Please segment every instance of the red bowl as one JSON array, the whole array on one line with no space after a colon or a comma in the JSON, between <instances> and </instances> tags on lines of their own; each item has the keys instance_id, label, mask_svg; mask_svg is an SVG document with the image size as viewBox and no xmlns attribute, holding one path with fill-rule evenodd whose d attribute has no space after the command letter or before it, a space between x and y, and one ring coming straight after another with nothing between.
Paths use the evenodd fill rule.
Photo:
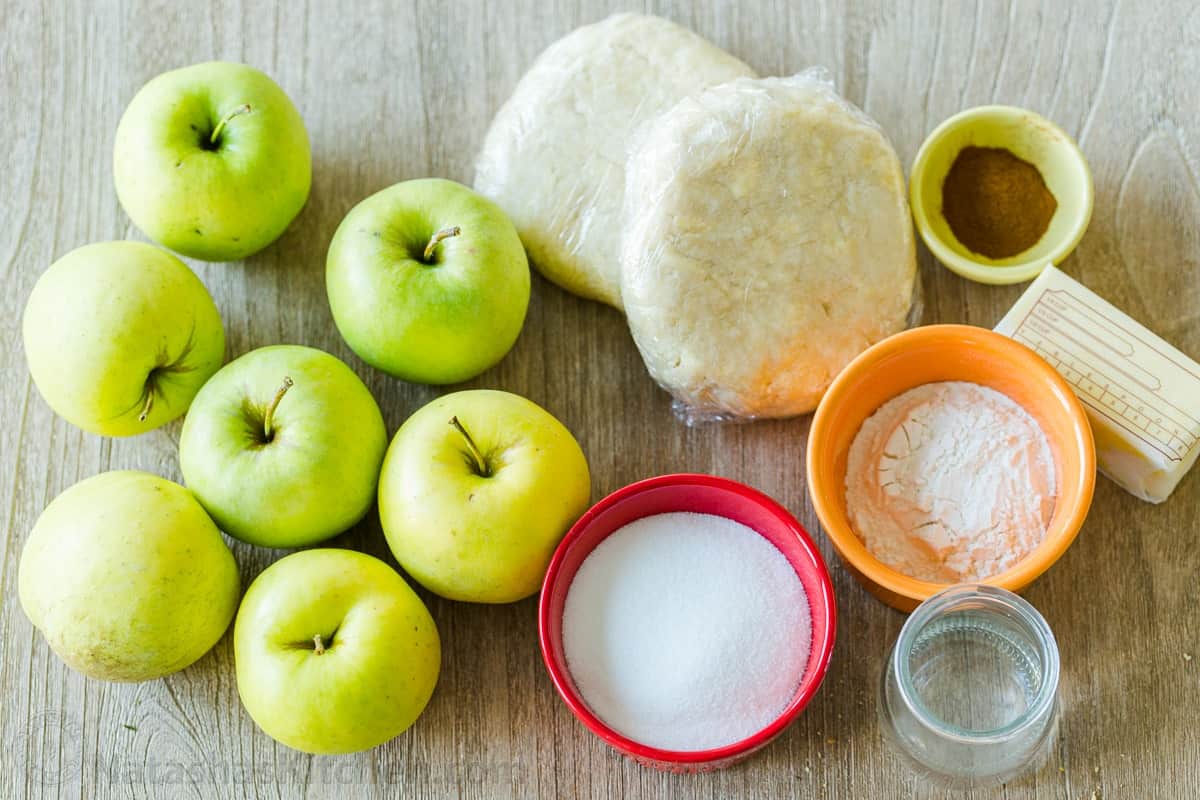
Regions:
<instances>
[{"instance_id":1,"label":"red bowl","mask_svg":"<svg viewBox=\"0 0 1200 800\"><path fill-rule=\"evenodd\" d=\"M800 523L781 505L755 489L725 478L699 474L675 474L651 478L626 486L598 502L575 523L556 549L546 574L539 601L539 638L543 658L557 691L577 718L592 732L619 751L642 764L671 772L702 772L727 767L747 758L779 735L811 701L827 671L835 639L836 609L829 575L821 555ZM809 658L793 699L776 719L753 736L719 748L697 751L674 751L647 746L617 733L593 714L581 697L569 673L562 644L562 616L569 587L582 562L604 538L629 523L642 517L671 512L698 512L726 517L754 529L779 549L794 568L805 590L812 615L812 642Z\"/></svg>"}]
</instances>

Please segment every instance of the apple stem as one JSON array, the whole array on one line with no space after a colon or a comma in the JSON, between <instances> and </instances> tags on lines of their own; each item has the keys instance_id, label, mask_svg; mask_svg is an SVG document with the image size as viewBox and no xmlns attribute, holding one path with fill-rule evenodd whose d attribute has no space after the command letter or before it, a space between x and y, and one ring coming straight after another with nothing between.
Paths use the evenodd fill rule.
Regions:
<instances>
[{"instance_id":1,"label":"apple stem","mask_svg":"<svg viewBox=\"0 0 1200 800\"><path fill-rule=\"evenodd\" d=\"M264 436L267 441L271 441L273 434L273 417L277 407L285 394L294 384L293 380L286 375L264 412L263 423Z\"/></svg>"},{"instance_id":2,"label":"apple stem","mask_svg":"<svg viewBox=\"0 0 1200 800\"><path fill-rule=\"evenodd\" d=\"M456 416L450 419L449 424L455 428L464 438L475 465L477 473L482 477L488 477L492 474L491 469L486 460L471 436Z\"/></svg>"},{"instance_id":3,"label":"apple stem","mask_svg":"<svg viewBox=\"0 0 1200 800\"><path fill-rule=\"evenodd\" d=\"M222 118L215 127L210 137L210 144L216 145L223 130L227 123L232 119L237 116L251 112L251 105L247 103L238 107L231 111Z\"/></svg>"},{"instance_id":4,"label":"apple stem","mask_svg":"<svg viewBox=\"0 0 1200 800\"><path fill-rule=\"evenodd\" d=\"M445 239L460 235L461 229L458 225L441 229L434 234L425 248L423 256L423 261L430 262L436 249L438 244Z\"/></svg>"},{"instance_id":5,"label":"apple stem","mask_svg":"<svg viewBox=\"0 0 1200 800\"><path fill-rule=\"evenodd\" d=\"M314 654L319 656L325 652L325 646L319 633L313 637L314 649Z\"/></svg>"},{"instance_id":6,"label":"apple stem","mask_svg":"<svg viewBox=\"0 0 1200 800\"><path fill-rule=\"evenodd\" d=\"M146 398L142 409L138 417L139 422L145 422L151 412L154 401L154 389L148 386L146 390Z\"/></svg>"}]
</instances>

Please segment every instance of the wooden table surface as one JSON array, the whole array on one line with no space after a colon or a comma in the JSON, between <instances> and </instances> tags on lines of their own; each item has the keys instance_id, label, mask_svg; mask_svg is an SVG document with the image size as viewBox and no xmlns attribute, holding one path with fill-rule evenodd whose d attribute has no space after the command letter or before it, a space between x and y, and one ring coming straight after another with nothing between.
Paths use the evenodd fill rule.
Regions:
<instances>
[{"instance_id":1,"label":"wooden table surface","mask_svg":"<svg viewBox=\"0 0 1200 800\"><path fill-rule=\"evenodd\" d=\"M333 327L322 280L326 249L337 223L358 200L394 182L427 175L471 181L474 155L493 113L546 44L611 10L607 2L341 3L173 2L117 5L6 0L0 13L0 89L5 167L0 171L0 295L3 379L0 383L0 798L701 797L925 798L939 796L886 749L874 717L878 670L905 617L869 597L837 562L807 499L803 456L809 419L688 430L672 419L667 396L648 379L620 314L536 279L526 328L508 359L469 385L502 388L532 397L574 430L592 463L594 499L638 478L676 471L712 472L750 483L779 499L813 532L832 571L841 621L829 678L810 707L778 741L744 765L712 775L670 776L640 768L609 750L577 723L553 691L537 652L534 600L500 608L428 600L443 637L444 665L435 698L413 729L386 745L355 757L308 757L273 744L238 704L229 636L192 668L162 680L127 686L86 680L57 661L16 600L17 567L23 542L44 505L76 480L110 469L139 468L177 479L178 423L133 439L106 439L81 432L53 415L30 381L20 345L20 311L39 273L68 250L99 239L142 238L118 206L110 169L114 130L125 104L146 80L167 69L214 58L248 62L270 73L298 103L313 141L314 181L309 204L279 242L242 264L191 263L216 298L227 327L229 357L279 341L320 346L347 360L380 399L390 431L440 391L391 379L356 360ZM1095 172L1096 202L1091 228L1064 268L1194 357L1200 352L1200 7L1190 0L1126 2L761 2L652 3L649 9L690 26L769 75L825 64L843 92L881 122L907 165L930 128L959 109L992 102L1025 105L1054 119L1079 140ZM1026 594L1055 630L1062 653L1062 729L1050 763L1035 776L977 797L1127 798L1200 797L1200 475L1194 474L1161 506L1146 505L1100 479L1089 519L1074 547ZM921 248L926 320L993 326L1022 289L971 284L944 270ZM335 543L386 555L374 515ZM234 548L246 582L281 554L238 544Z\"/></svg>"}]
</instances>

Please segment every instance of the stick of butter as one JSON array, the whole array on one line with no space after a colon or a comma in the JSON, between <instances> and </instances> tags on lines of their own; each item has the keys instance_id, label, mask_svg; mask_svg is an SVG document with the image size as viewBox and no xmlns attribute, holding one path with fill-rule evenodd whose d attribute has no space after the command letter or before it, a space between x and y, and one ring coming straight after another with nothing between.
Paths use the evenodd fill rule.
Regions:
<instances>
[{"instance_id":1,"label":"stick of butter","mask_svg":"<svg viewBox=\"0 0 1200 800\"><path fill-rule=\"evenodd\" d=\"M1196 460L1200 450L1200 366L1121 311L1053 266L1049 264L994 329L1030 347L1048 361L1071 385L1087 411L1095 438L1099 470L1136 497L1158 504L1166 499Z\"/></svg>"}]
</instances>

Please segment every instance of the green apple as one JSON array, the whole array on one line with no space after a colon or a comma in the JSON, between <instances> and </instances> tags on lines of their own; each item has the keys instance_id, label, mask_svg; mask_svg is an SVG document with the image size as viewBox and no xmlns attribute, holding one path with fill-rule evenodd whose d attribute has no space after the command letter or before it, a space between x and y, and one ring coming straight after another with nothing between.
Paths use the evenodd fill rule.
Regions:
<instances>
[{"instance_id":1,"label":"green apple","mask_svg":"<svg viewBox=\"0 0 1200 800\"><path fill-rule=\"evenodd\" d=\"M212 261L228 261L246 258L277 239L305 205L311 182L310 143L298 110L279 86L262 72L241 63L207 62L164 73L150 80L133 98L117 126L114 153L114 178L119 200L132 221L149 237L186 256Z\"/></svg>"},{"instance_id":2,"label":"green apple","mask_svg":"<svg viewBox=\"0 0 1200 800\"><path fill-rule=\"evenodd\" d=\"M128 436L151 430L182 415L203 383L221 366L226 342L219 313L211 297L197 276L178 258L152 245L127 240L85 245L63 256L39 278L28 300L23 316L23 339L29 370L41 394L54 411L79 428L106 436Z\"/></svg>"},{"instance_id":3,"label":"green apple","mask_svg":"<svg viewBox=\"0 0 1200 800\"><path fill-rule=\"evenodd\" d=\"M586 458L570 432L550 414L526 398L495 390L471 390L446 395L421 408L402 425L387 451L379 484L379 510L384 534L393 553L406 572L429 590L449 599L485 603L504 603L519 600L538 591L555 546L589 504L590 480Z\"/></svg>"},{"instance_id":4,"label":"green apple","mask_svg":"<svg viewBox=\"0 0 1200 800\"><path fill-rule=\"evenodd\" d=\"M238 690L245 708L263 731L285 745L308 753L337 754L365 750L384 743L410 727L423 711L433 692L440 671L440 641L435 623L422 601L394 569L376 558L350 550L316 549L290 554L267 568L249 587L236 617L234 643Z\"/></svg>"},{"instance_id":5,"label":"green apple","mask_svg":"<svg viewBox=\"0 0 1200 800\"><path fill-rule=\"evenodd\" d=\"M530 294L530 274L526 256L514 226L498 206L467 187L449 180L424 179L402 182L368 197L352 209L335 232L327 257L326 286L334 321L349 346L367 363L394 376L418 383L447 384L468 380L499 362L515 343L524 322Z\"/></svg>"},{"instance_id":6,"label":"green apple","mask_svg":"<svg viewBox=\"0 0 1200 800\"><path fill-rule=\"evenodd\" d=\"M179 443L180 466L186 483L223 531L246 542L269 547L295 547L313 544L345 531L361 519L372 505L388 434L379 408L367 387L344 362L323 351L303 346L280 345L257 349L227 364L202 388L186 418Z\"/></svg>"},{"instance_id":7,"label":"green apple","mask_svg":"<svg viewBox=\"0 0 1200 800\"><path fill-rule=\"evenodd\" d=\"M141 681L161 677L189 666L212 648L226 630L237 608L240 583L235 559L213 523L188 491L175 483L142 471L105 472L76 484L55 498L40 515L25 545L19 565L18 590L21 606L58 656L71 667L94 678L115 681Z\"/></svg>"}]
</instances>

